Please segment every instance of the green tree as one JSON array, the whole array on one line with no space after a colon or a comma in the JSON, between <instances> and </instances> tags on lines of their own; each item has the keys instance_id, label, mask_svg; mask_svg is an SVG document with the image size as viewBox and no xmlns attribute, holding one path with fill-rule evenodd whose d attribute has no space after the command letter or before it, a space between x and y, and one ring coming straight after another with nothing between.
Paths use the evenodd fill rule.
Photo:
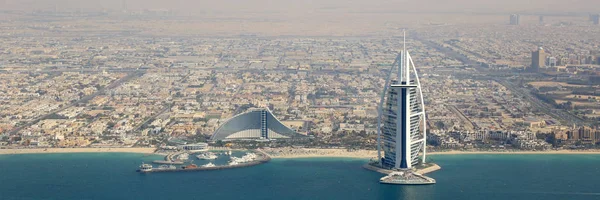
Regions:
<instances>
[{"instance_id":1,"label":"green tree","mask_svg":"<svg viewBox=\"0 0 600 200\"><path fill-rule=\"evenodd\" d=\"M437 121L435 124L435 126L439 129L444 129L445 128L445 124L441 121Z\"/></svg>"}]
</instances>

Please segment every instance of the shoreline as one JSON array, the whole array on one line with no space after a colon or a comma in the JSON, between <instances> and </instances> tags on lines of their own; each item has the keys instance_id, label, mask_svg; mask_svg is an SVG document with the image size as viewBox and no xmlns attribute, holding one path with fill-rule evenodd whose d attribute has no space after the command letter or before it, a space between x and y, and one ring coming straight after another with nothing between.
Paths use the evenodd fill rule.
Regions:
<instances>
[{"instance_id":1,"label":"shoreline","mask_svg":"<svg viewBox=\"0 0 600 200\"><path fill-rule=\"evenodd\" d=\"M377 151L371 150L361 150L350 152L343 149L294 149L294 151L301 151L290 153L286 152L278 154L273 154L272 150L265 151L271 158L276 159L310 158L353 158L368 159L377 157ZM543 155L541 154L552 155L600 155L600 150L563 150L541 151L459 151L456 150L452 151L444 151L427 153L428 156L437 155L513 155Z\"/></svg>"},{"instance_id":2,"label":"shoreline","mask_svg":"<svg viewBox=\"0 0 600 200\"><path fill-rule=\"evenodd\" d=\"M587 154L600 154L600 150L552 150L550 151L451 151L435 152L427 153L427 155L463 155L467 154L496 155L502 154L509 155L539 155L543 154L554 155L564 155Z\"/></svg>"},{"instance_id":3,"label":"shoreline","mask_svg":"<svg viewBox=\"0 0 600 200\"><path fill-rule=\"evenodd\" d=\"M66 153L130 153L151 154L155 154L155 148L133 148L126 147L122 148L45 148L23 149L0 149L0 155L8 155L29 154L43 154Z\"/></svg>"},{"instance_id":4,"label":"shoreline","mask_svg":"<svg viewBox=\"0 0 600 200\"><path fill-rule=\"evenodd\" d=\"M344 149L297 149L286 148L282 149L266 149L259 150L274 159L312 158L350 158L365 159L376 158L377 154L377 151L371 150L364 150L348 151ZM163 154L155 153L156 148L137 148L125 147L121 148L117 147L118 148L42 148L20 149L0 149L0 155L36 154L67 153L136 153L161 155ZM578 154L583 155L592 155L596 154L600 155L600 150L562 150L540 151L463 151L453 150L451 151L443 151L426 153L428 156L437 155L522 155L539 155L544 154L553 155L574 155Z\"/></svg>"}]
</instances>

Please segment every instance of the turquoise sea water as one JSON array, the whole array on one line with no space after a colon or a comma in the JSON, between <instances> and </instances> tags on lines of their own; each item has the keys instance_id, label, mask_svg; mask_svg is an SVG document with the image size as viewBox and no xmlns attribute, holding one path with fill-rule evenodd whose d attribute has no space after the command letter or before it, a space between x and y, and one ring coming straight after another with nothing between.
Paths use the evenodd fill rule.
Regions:
<instances>
[{"instance_id":1,"label":"turquoise sea water","mask_svg":"<svg viewBox=\"0 0 600 200\"><path fill-rule=\"evenodd\" d=\"M172 199L208 199L212 200L263 199L291 200L298 199L350 200L357 199L390 199L423 200L460 199L511 200L526 199L561 200L600 199L600 155L455 155L431 156L443 169L428 175L437 180L437 184L426 186L400 186L379 184L378 179L383 175L360 168L367 160L357 159L321 158L315 159L275 159L269 163L252 167L217 171L141 174L135 172L136 167L143 161L147 162L162 158L158 156L146 156L139 154L98 153L74 154L0 155L0 200L24 199L29 200L47 199L66 200L94 199L107 200L128 199L159 200Z\"/></svg>"}]
</instances>

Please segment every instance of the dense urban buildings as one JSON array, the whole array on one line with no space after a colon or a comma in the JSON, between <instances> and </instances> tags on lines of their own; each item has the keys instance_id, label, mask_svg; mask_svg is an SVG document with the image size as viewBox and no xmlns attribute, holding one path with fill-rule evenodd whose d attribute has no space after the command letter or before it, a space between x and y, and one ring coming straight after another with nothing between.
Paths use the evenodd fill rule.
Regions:
<instances>
[{"instance_id":1,"label":"dense urban buildings","mask_svg":"<svg viewBox=\"0 0 600 200\"><path fill-rule=\"evenodd\" d=\"M389 69L401 47L402 27L409 31L407 40L421 79L427 113L428 144L431 150L454 149L515 149L594 148L600 137L580 137L574 134L583 128L597 130L600 117L599 91L600 75L599 28L589 21L588 15L597 11L575 15L558 15L544 12L543 26L539 24L539 13L520 12L520 26L507 25L507 14L480 15L475 13L423 18L416 14L406 14L406 18L390 12L349 15L353 23L343 23L327 18L328 12L320 12L303 23L267 14L256 16L258 20L239 21L223 12L216 18L153 10L137 10L130 8L125 11L79 12L66 10L0 11L0 148L175 146L209 141L218 128L250 107L269 107L273 115L292 130L315 138L294 144L307 146L375 149L377 144L377 109ZM530 52L541 46L545 55ZM152 18L151 23L139 18ZM41 17L48 21L31 20ZM405 20L412 17L423 20Z\"/></svg>"}]
</instances>

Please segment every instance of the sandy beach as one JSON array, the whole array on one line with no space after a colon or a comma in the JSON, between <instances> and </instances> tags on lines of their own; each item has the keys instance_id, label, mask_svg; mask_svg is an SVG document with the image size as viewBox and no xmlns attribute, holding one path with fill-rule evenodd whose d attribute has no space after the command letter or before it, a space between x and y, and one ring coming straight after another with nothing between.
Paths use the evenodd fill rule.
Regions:
<instances>
[{"instance_id":1,"label":"sandy beach","mask_svg":"<svg viewBox=\"0 0 600 200\"><path fill-rule=\"evenodd\" d=\"M364 150L348 151L345 149L326 149L292 148L276 148L272 149L263 149L263 151L273 158L303 158L326 157L360 158L368 159L377 157L377 151L371 150ZM549 151L453 151L435 152L427 153L427 155L448 155L471 154L520 154L600 154L600 150L553 150Z\"/></svg>"},{"instance_id":2,"label":"sandy beach","mask_svg":"<svg viewBox=\"0 0 600 200\"><path fill-rule=\"evenodd\" d=\"M304 158L327 157L356 158L363 158L367 159L377 157L377 151L373 150L359 150L349 151L345 149L327 149L305 148L268 148L261 150L272 158ZM0 149L0 155L13 154L30 154L53 153L133 153L154 154L156 148L50 148L44 149L40 148L38 149ZM427 155L448 155L471 154L545 154L600 154L600 150L562 150L540 151L460 151L455 150L451 151L433 152L428 152Z\"/></svg>"},{"instance_id":3,"label":"sandy beach","mask_svg":"<svg viewBox=\"0 0 600 200\"><path fill-rule=\"evenodd\" d=\"M348 151L345 149L320 149L300 148L302 149L294 148L273 148L269 149L263 149L264 152L268 154L272 158L301 158L324 157L334 157L357 158L373 158L377 156L377 151L369 150L364 150Z\"/></svg>"},{"instance_id":4,"label":"sandy beach","mask_svg":"<svg viewBox=\"0 0 600 200\"><path fill-rule=\"evenodd\" d=\"M435 152L427 153L427 155L447 155L468 154L512 154L516 155L521 154L600 154L600 150L552 150L548 151L453 151Z\"/></svg>"},{"instance_id":5,"label":"sandy beach","mask_svg":"<svg viewBox=\"0 0 600 200\"><path fill-rule=\"evenodd\" d=\"M152 154L157 149L153 148L51 148L43 149L0 149L0 155L13 154L32 154L53 153L135 153Z\"/></svg>"}]
</instances>

